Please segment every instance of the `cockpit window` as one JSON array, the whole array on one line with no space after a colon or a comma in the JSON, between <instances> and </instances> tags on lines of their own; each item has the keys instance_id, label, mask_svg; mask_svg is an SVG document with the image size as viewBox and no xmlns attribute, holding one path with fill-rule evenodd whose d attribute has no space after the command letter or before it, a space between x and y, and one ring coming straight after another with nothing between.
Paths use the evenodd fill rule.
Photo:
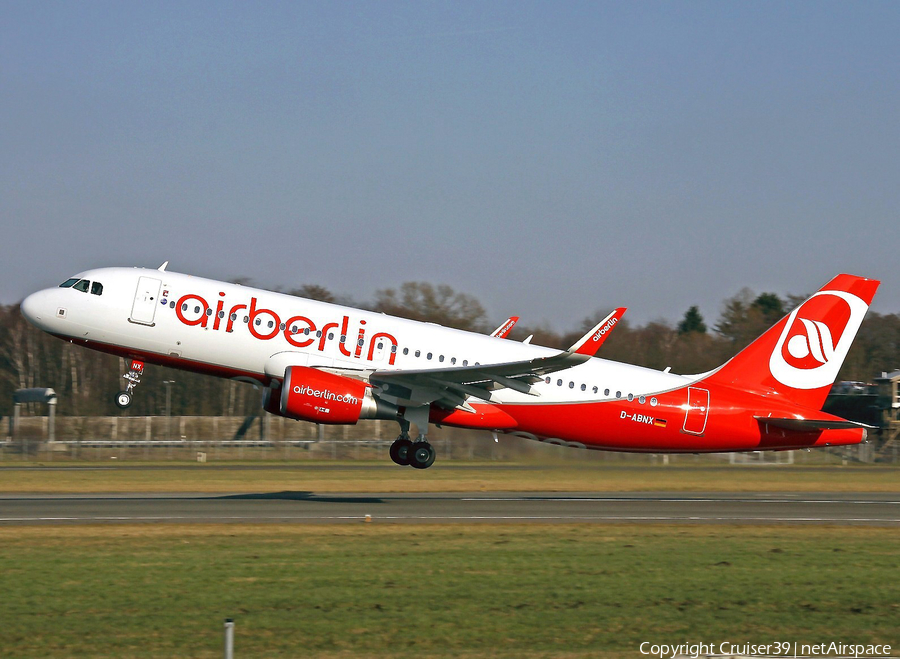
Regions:
<instances>
[{"instance_id":1,"label":"cockpit window","mask_svg":"<svg viewBox=\"0 0 900 659\"><path fill-rule=\"evenodd\" d=\"M75 283L79 281L79 279L77 278L69 278L58 287L64 288L68 288L74 286Z\"/></svg>"},{"instance_id":2,"label":"cockpit window","mask_svg":"<svg viewBox=\"0 0 900 659\"><path fill-rule=\"evenodd\" d=\"M81 279L72 287L76 290L87 293L90 286L90 280Z\"/></svg>"},{"instance_id":3,"label":"cockpit window","mask_svg":"<svg viewBox=\"0 0 900 659\"><path fill-rule=\"evenodd\" d=\"M103 287L102 283L98 282L93 282L91 286L91 294L96 295L102 295L103 291Z\"/></svg>"}]
</instances>

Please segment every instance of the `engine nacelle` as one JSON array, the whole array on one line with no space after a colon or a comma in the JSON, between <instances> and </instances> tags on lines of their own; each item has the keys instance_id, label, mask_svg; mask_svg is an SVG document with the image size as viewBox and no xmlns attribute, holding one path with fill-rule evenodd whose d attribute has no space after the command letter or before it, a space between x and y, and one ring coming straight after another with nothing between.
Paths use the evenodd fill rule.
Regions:
<instances>
[{"instance_id":1,"label":"engine nacelle","mask_svg":"<svg viewBox=\"0 0 900 659\"><path fill-rule=\"evenodd\" d=\"M280 402L281 390L278 388L267 387L263 389L262 400L262 406L265 412L278 416L283 416L281 409L281 400Z\"/></svg>"},{"instance_id":2,"label":"engine nacelle","mask_svg":"<svg viewBox=\"0 0 900 659\"><path fill-rule=\"evenodd\" d=\"M305 366L291 366L286 369L280 397L279 414L285 417L325 424L355 424L359 419L376 418L393 418L397 413L396 407L376 400L372 394L371 387L360 381ZM267 408L274 407L274 397L270 397Z\"/></svg>"}]
</instances>

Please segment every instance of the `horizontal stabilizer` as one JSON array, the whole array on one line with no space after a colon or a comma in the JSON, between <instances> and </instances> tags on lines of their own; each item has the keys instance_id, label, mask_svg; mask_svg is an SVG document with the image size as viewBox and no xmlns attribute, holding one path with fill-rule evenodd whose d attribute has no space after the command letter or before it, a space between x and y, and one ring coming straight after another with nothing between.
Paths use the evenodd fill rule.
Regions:
<instances>
[{"instance_id":1,"label":"horizontal stabilizer","mask_svg":"<svg viewBox=\"0 0 900 659\"><path fill-rule=\"evenodd\" d=\"M780 418L756 416L754 418L760 422L772 426L789 430L810 432L820 430L847 429L859 428L866 429L874 429L874 426L852 421L835 419L824 420L810 419Z\"/></svg>"},{"instance_id":2,"label":"horizontal stabilizer","mask_svg":"<svg viewBox=\"0 0 900 659\"><path fill-rule=\"evenodd\" d=\"M626 311L626 308L617 308L602 320L570 348L569 352L580 354L585 354L591 356L595 356L599 349Z\"/></svg>"}]
</instances>

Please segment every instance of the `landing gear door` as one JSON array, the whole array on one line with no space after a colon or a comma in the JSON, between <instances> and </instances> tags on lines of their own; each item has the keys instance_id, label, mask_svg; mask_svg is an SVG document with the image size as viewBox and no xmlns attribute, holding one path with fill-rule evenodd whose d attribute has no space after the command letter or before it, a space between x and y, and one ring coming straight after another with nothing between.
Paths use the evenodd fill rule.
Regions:
<instances>
[{"instance_id":1,"label":"landing gear door","mask_svg":"<svg viewBox=\"0 0 900 659\"><path fill-rule=\"evenodd\" d=\"M683 429L685 433L700 435L704 433L708 417L709 401L709 390L693 387L688 387L688 404Z\"/></svg>"},{"instance_id":2,"label":"landing gear door","mask_svg":"<svg viewBox=\"0 0 900 659\"><path fill-rule=\"evenodd\" d=\"M155 312L158 305L159 293L161 286L161 280L149 277L140 277L138 283L130 318L130 322L152 326L154 323Z\"/></svg>"}]
</instances>

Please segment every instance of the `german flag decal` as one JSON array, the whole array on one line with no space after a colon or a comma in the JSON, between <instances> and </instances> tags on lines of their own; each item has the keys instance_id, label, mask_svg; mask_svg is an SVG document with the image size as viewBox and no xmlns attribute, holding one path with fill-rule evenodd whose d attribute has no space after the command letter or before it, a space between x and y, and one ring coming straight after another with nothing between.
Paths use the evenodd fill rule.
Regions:
<instances>
[{"instance_id":1,"label":"german flag decal","mask_svg":"<svg viewBox=\"0 0 900 659\"><path fill-rule=\"evenodd\" d=\"M655 418L653 424L654 422L654 426L664 428L667 426L667 421L664 419Z\"/></svg>"}]
</instances>

